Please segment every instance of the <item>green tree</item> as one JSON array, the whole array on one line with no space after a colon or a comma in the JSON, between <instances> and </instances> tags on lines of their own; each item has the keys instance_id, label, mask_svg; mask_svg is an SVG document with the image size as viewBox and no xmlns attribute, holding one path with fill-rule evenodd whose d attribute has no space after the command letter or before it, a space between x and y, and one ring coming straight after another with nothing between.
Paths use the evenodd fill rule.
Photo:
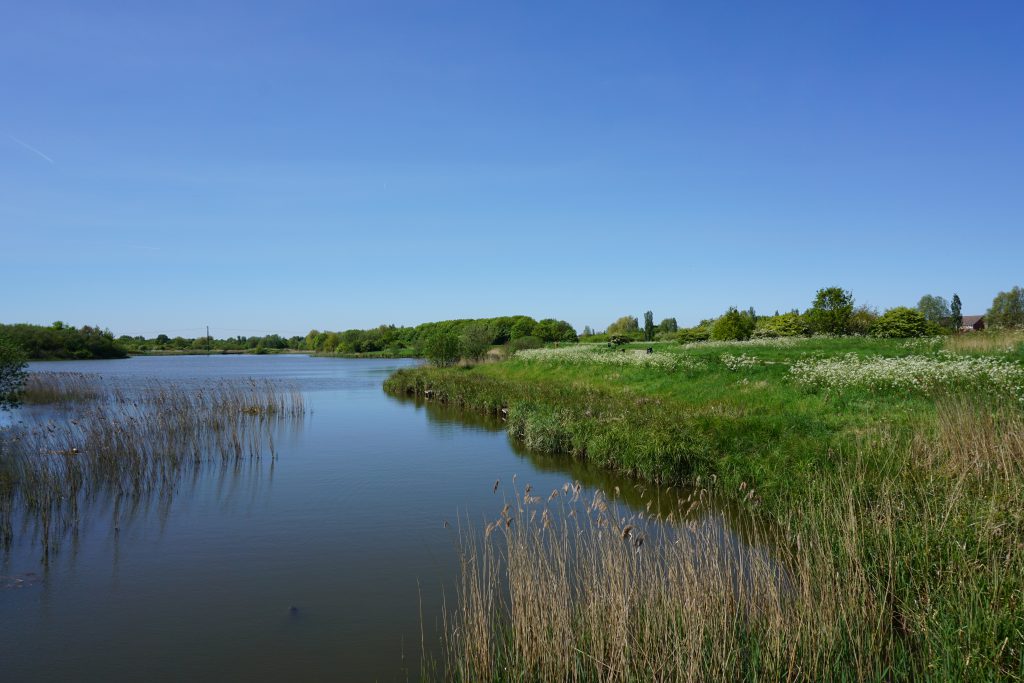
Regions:
<instances>
[{"instance_id":1,"label":"green tree","mask_svg":"<svg viewBox=\"0 0 1024 683\"><path fill-rule=\"evenodd\" d=\"M460 358L460 338L452 332L446 331L438 331L426 339L422 349L423 354L434 366L443 367L454 365Z\"/></svg>"},{"instance_id":2,"label":"green tree","mask_svg":"<svg viewBox=\"0 0 1024 683\"><path fill-rule=\"evenodd\" d=\"M537 325L536 321L531 318L524 318L519 319L512 325L510 333L510 339L514 339L527 336L532 336Z\"/></svg>"},{"instance_id":3,"label":"green tree","mask_svg":"<svg viewBox=\"0 0 1024 683\"><path fill-rule=\"evenodd\" d=\"M583 332L581 336L586 337L593 336L594 332L593 331L590 327L589 325L585 325Z\"/></svg>"},{"instance_id":4,"label":"green tree","mask_svg":"<svg viewBox=\"0 0 1024 683\"><path fill-rule=\"evenodd\" d=\"M643 337L645 341L652 341L654 338L655 328L653 312L649 310L644 313L644 324Z\"/></svg>"},{"instance_id":5,"label":"green tree","mask_svg":"<svg viewBox=\"0 0 1024 683\"><path fill-rule=\"evenodd\" d=\"M673 317L671 318L667 318L661 321L661 322L658 326L658 331L666 333L674 333L678 331L678 324L676 319Z\"/></svg>"},{"instance_id":6,"label":"green tree","mask_svg":"<svg viewBox=\"0 0 1024 683\"><path fill-rule=\"evenodd\" d=\"M27 356L22 349L7 338L0 337L0 409L5 410L18 405L20 392L26 376Z\"/></svg>"},{"instance_id":7,"label":"green tree","mask_svg":"<svg viewBox=\"0 0 1024 683\"><path fill-rule=\"evenodd\" d=\"M866 305L860 305L855 308L852 313L849 322L848 333L858 335L866 335L870 334L873 326L880 316L877 310L873 309Z\"/></svg>"},{"instance_id":8,"label":"green tree","mask_svg":"<svg viewBox=\"0 0 1024 683\"><path fill-rule=\"evenodd\" d=\"M919 310L906 307L896 307L886 311L875 323L872 328L872 335L877 337L898 338L920 337L926 334L928 327L928 321L923 313Z\"/></svg>"},{"instance_id":9,"label":"green tree","mask_svg":"<svg viewBox=\"0 0 1024 683\"><path fill-rule=\"evenodd\" d=\"M639 333L639 324L638 319L634 316L625 315L619 318L607 328L606 332L610 335L615 335L630 336Z\"/></svg>"},{"instance_id":10,"label":"green tree","mask_svg":"<svg viewBox=\"0 0 1024 683\"><path fill-rule=\"evenodd\" d=\"M999 292L994 299L991 306L986 315L986 324L993 327L1002 328L1024 327L1024 288L1016 286L1007 292Z\"/></svg>"},{"instance_id":11,"label":"green tree","mask_svg":"<svg viewBox=\"0 0 1024 683\"><path fill-rule=\"evenodd\" d=\"M743 340L751 338L754 328L754 321L752 317L744 312L739 312L736 307L731 307L728 311L715 321L711 329L711 339L718 340Z\"/></svg>"},{"instance_id":12,"label":"green tree","mask_svg":"<svg viewBox=\"0 0 1024 683\"><path fill-rule=\"evenodd\" d=\"M463 328L460 338L460 347L463 357L468 359L477 361L483 358L487 353L490 348L491 334L486 326L478 323L471 323Z\"/></svg>"},{"instance_id":13,"label":"green tree","mask_svg":"<svg viewBox=\"0 0 1024 683\"><path fill-rule=\"evenodd\" d=\"M922 313L928 322L943 326L948 326L952 313L949 303L943 297L926 294L922 296L917 305L917 309Z\"/></svg>"},{"instance_id":14,"label":"green tree","mask_svg":"<svg viewBox=\"0 0 1024 683\"><path fill-rule=\"evenodd\" d=\"M812 306L806 313L807 319L813 331L817 333L840 335L848 334L850 330L850 323L854 308L854 298L851 292L838 287L829 287L818 290Z\"/></svg>"},{"instance_id":15,"label":"green tree","mask_svg":"<svg viewBox=\"0 0 1024 683\"><path fill-rule=\"evenodd\" d=\"M792 312L781 314L777 314L773 316L763 316L758 318L755 324L758 336L774 337L795 336L804 334L806 330L799 314Z\"/></svg>"},{"instance_id":16,"label":"green tree","mask_svg":"<svg viewBox=\"0 0 1024 683\"><path fill-rule=\"evenodd\" d=\"M963 323L961 300L957 293L953 294L951 306L951 315L950 326L953 331L958 331L961 327Z\"/></svg>"}]
</instances>

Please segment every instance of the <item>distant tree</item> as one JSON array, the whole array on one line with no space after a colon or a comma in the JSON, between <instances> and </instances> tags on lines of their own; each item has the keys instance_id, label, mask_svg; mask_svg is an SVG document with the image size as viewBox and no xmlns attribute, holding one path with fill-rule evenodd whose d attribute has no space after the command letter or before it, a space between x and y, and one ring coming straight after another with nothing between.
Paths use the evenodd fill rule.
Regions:
<instances>
[{"instance_id":1,"label":"distant tree","mask_svg":"<svg viewBox=\"0 0 1024 683\"><path fill-rule=\"evenodd\" d=\"M27 356L23 350L13 342L4 337L0 337L0 410L5 410L18 405L20 392L26 376Z\"/></svg>"},{"instance_id":2,"label":"distant tree","mask_svg":"<svg viewBox=\"0 0 1024 683\"><path fill-rule=\"evenodd\" d=\"M155 340L158 344L164 345L170 342L170 338L165 334L158 334Z\"/></svg>"},{"instance_id":3,"label":"distant tree","mask_svg":"<svg viewBox=\"0 0 1024 683\"><path fill-rule=\"evenodd\" d=\"M999 292L993 300L992 305L986 315L986 324L993 327L1004 328L1024 327L1024 288L1016 286L1007 292Z\"/></svg>"},{"instance_id":4,"label":"distant tree","mask_svg":"<svg viewBox=\"0 0 1024 683\"><path fill-rule=\"evenodd\" d=\"M745 312L739 312L736 307L731 307L728 311L715 321L711 329L710 338L716 340L744 340L750 338L754 330L754 320Z\"/></svg>"},{"instance_id":5,"label":"distant tree","mask_svg":"<svg viewBox=\"0 0 1024 683\"><path fill-rule=\"evenodd\" d=\"M958 331L961 327L963 323L961 301L957 293L953 294L951 306L951 315L950 326L953 331Z\"/></svg>"},{"instance_id":6,"label":"distant tree","mask_svg":"<svg viewBox=\"0 0 1024 683\"><path fill-rule=\"evenodd\" d=\"M865 305L860 305L855 308L851 315L848 328L848 333L856 335L866 335L870 334L873 326L880 316L877 310Z\"/></svg>"},{"instance_id":7,"label":"distant tree","mask_svg":"<svg viewBox=\"0 0 1024 683\"><path fill-rule=\"evenodd\" d=\"M443 367L454 365L460 358L460 338L451 331L438 331L424 341L422 353L434 366Z\"/></svg>"},{"instance_id":8,"label":"distant tree","mask_svg":"<svg viewBox=\"0 0 1024 683\"><path fill-rule=\"evenodd\" d=\"M831 287L818 290L812 306L806 313L807 319L813 331L817 333L840 335L848 334L850 330L850 322L854 307L854 299L852 293L839 287Z\"/></svg>"},{"instance_id":9,"label":"distant tree","mask_svg":"<svg viewBox=\"0 0 1024 683\"><path fill-rule=\"evenodd\" d=\"M923 313L919 310L906 307L896 307L886 311L875 323L872 329L872 335L877 337L898 338L920 337L926 334L928 327L928 321Z\"/></svg>"},{"instance_id":10,"label":"distant tree","mask_svg":"<svg viewBox=\"0 0 1024 683\"><path fill-rule=\"evenodd\" d=\"M510 339L514 339L527 336L532 336L537 325L536 321L531 318L525 318L525 317L516 321L512 326L510 332Z\"/></svg>"},{"instance_id":11,"label":"distant tree","mask_svg":"<svg viewBox=\"0 0 1024 683\"><path fill-rule=\"evenodd\" d=\"M926 294L922 296L917 305L917 309L922 313L927 321L934 324L944 326L948 326L952 313L949 303L943 297Z\"/></svg>"},{"instance_id":12,"label":"distant tree","mask_svg":"<svg viewBox=\"0 0 1024 683\"><path fill-rule=\"evenodd\" d=\"M606 331L610 335L618 335L627 336L639 333L639 324L638 319L634 316L625 315L621 317L609 326Z\"/></svg>"},{"instance_id":13,"label":"distant tree","mask_svg":"<svg viewBox=\"0 0 1024 683\"><path fill-rule=\"evenodd\" d=\"M533 335L538 337L547 342L565 341L566 342L574 342L578 340L575 330L572 325L565 321L561 321L550 318L539 321L534 328Z\"/></svg>"},{"instance_id":14,"label":"distant tree","mask_svg":"<svg viewBox=\"0 0 1024 683\"><path fill-rule=\"evenodd\" d=\"M491 335L486 326L476 323L472 323L464 327L459 339L461 352L464 357L471 360L480 360L485 356L490 348Z\"/></svg>"},{"instance_id":15,"label":"distant tree","mask_svg":"<svg viewBox=\"0 0 1024 683\"><path fill-rule=\"evenodd\" d=\"M678 324L675 318L674 317L668 318L662 320L658 327L659 331L665 333L674 333L678 331Z\"/></svg>"},{"instance_id":16,"label":"distant tree","mask_svg":"<svg viewBox=\"0 0 1024 683\"><path fill-rule=\"evenodd\" d=\"M649 310L644 313L644 341L652 341L654 338L655 328L653 312Z\"/></svg>"},{"instance_id":17,"label":"distant tree","mask_svg":"<svg viewBox=\"0 0 1024 683\"><path fill-rule=\"evenodd\" d=\"M589 325L585 325L583 332L581 336L586 337L593 336L594 332L593 331L590 327Z\"/></svg>"}]
</instances>

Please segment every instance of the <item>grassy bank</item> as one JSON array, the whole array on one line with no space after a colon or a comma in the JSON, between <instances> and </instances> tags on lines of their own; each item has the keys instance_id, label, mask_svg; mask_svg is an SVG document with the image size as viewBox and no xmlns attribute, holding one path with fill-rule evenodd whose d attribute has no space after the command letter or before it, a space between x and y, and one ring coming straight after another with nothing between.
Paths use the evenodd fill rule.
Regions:
<instances>
[{"instance_id":1,"label":"grassy bank","mask_svg":"<svg viewBox=\"0 0 1024 683\"><path fill-rule=\"evenodd\" d=\"M541 512L499 529L467 551L459 609L452 614L447 674L467 680L755 680L889 679L1012 680L1024 678L1024 512L1024 356L1019 337L984 343L979 341L832 339L771 340L735 344L653 345L654 352L598 346L525 352L510 361L467 369L408 368L389 378L386 388L505 417L510 433L536 450L569 454L661 484L716 480L716 494L741 498L753 524L772 528L779 540L773 561L786 568L788 590L774 588L770 566L752 566L751 575L765 579L752 591L737 595L724 564L681 556L673 544L650 539L638 564L636 550L617 533L543 526ZM525 615L522 604L543 606Z\"/></svg>"}]
</instances>

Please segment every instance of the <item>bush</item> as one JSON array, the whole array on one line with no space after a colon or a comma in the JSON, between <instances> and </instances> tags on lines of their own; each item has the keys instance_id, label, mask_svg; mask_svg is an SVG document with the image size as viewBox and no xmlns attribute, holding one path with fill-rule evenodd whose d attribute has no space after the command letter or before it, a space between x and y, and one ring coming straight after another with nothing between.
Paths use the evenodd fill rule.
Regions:
<instances>
[{"instance_id":1,"label":"bush","mask_svg":"<svg viewBox=\"0 0 1024 683\"><path fill-rule=\"evenodd\" d=\"M431 336L427 338L423 345L423 354L434 366L443 367L453 365L460 359L460 338L452 332L437 332Z\"/></svg>"},{"instance_id":2,"label":"bush","mask_svg":"<svg viewBox=\"0 0 1024 683\"><path fill-rule=\"evenodd\" d=\"M895 338L905 338L925 336L928 326L928 322L921 311L905 307L895 307L885 312L875 323L872 328L871 333L874 337Z\"/></svg>"},{"instance_id":3,"label":"bush","mask_svg":"<svg viewBox=\"0 0 1024 683\"><path fill-rule=\"evenodd\" d=\"M752 317L744 313L740 313L735 307L731 307L726 313L715 321L711 329L711 339L718 340L745 340L750 338L754 330L755 323Z\"/></svg>"},{"instance_id":4,"label":"bush","mask_svg":"<svg viewBox=\"0 0 1024 683\"><path fill-rule=\"evenodd\" d=\"M761 337L776 337L797 336L808 332L800 316L794 312L781 314L757 319L754 336Z\"/></svg>"},{"instance_id":5,"label":"bush","mask_svg":"<svg viewBox=\"0 0 1024 683\"><path fill-rule=\"evenodd\" d=\"M540 348L544 345L543 340L534 336L524 336L512 340L509 345L510 354L520 350Z\"/></svg>"},{"instance_id":6,"label":"bush","mask_svg":"<svg viewBox=\"0 0 1024 683\"><path fill-rule=\"evenodd\" d=\"M26 355L22 349L6 338L0 337L0 409L7 409L17 405L19 401L19 395L26 376Z\"/></svg>"},{"instance_id":7,"label":"bush","mask_svg":"<svg viewBox=\"0 0 1024 683\"><path fill-rule=\"evenodd\" d=\"M679 343L689 343L706 341L710 339L710 326L699 326L697 327L680 329L676 334L676 338Z\"/></svg>"},{"instance_id":8,"label":"bush","mask_svg":"<svg viewBox=\"0 0 1024 683\"><path fill-rule=\"evenodd\" d=\"M486 326L476 323L465 326L459 339L461 352L463 357L472 360L478 360L484 357L490 348L492 336Z\"/></svg>"}]
</instances>

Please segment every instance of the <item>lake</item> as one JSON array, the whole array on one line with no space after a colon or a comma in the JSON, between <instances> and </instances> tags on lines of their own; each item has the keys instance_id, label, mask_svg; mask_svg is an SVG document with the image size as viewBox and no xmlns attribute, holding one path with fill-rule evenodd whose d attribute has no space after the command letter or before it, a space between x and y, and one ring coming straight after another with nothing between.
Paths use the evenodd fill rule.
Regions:
<instances>
[{"instance_id":1,"label":"lake","mask_svg":"<svg viewBox=\"0 0 1024 683\"><path fill-rule=\"evenodd\" d=\"M115 361L32 363L29 370L97 373L113 381L156 380L201 384L224 378L266 378L293 383L304 393L307 416L278 434L275 458L264 458L242 467L207 466L179 484L173 498L119 518L117 530L105 502L96 500L74 537L65 539L44 567L38 541L28 529L15 529L13 545L0 564L0 677L4 680L179 680L184 679L417 680L422 640L436 654L444 594L454 602L457 526L468 520L477 528L496 516L514 481L544 493L578 480L587 489L620 490L620 503L641 511L652 498L631 482L571 460L530 454L509 441L500 422L385 395L380 385L388 374L415 361L319 358L301 355L140 357ZM740 535L728 510L709 509L700 521L735 542ZM673 494L663 494L659 505L673 505Z\"/></svg>"}]
</instances>

